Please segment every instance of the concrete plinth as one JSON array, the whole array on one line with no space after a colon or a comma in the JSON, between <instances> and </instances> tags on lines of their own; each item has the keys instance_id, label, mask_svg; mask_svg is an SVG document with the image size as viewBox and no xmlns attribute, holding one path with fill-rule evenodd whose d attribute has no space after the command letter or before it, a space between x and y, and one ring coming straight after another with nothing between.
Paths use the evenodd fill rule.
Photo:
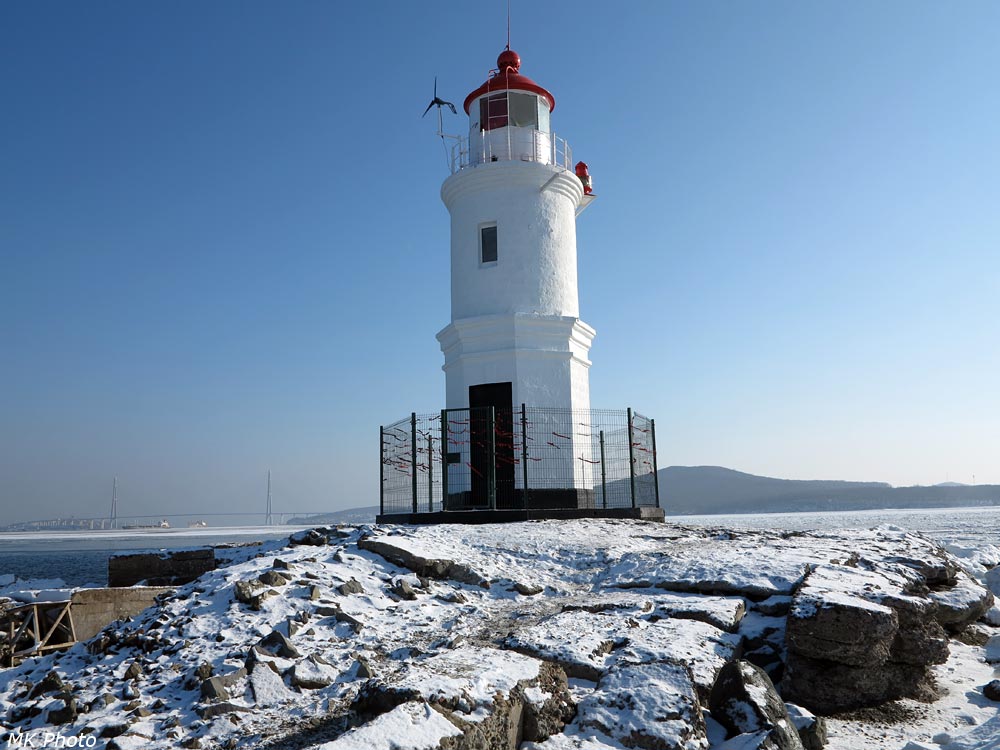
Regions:
<instances>
[{"instance_id":1,"label":"concrete plinth","mask_svg":"<svg viewBox=\"0 0 1000 750\"><path fill-rule=\"evenodd\" d=\"M664 523L665 515L663 509L652 507L607 509L591 508L539 508L508 510L477 510L426 512L391 514L381 514L376 517L376 522L380 524L407 524L411 525L456 523L471 524L504 523L533 520L564 520L586 518L636 519Z\"/></svg>"}]
</instances>

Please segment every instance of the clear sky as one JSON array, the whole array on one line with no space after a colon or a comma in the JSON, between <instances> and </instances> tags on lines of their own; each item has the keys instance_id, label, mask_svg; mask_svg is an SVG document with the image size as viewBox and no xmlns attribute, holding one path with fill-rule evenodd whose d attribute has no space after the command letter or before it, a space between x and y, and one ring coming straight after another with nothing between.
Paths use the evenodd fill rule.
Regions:
<instances>
[{"instance_id":1,"label":"clear sky","mask_svg":"<svg viewBox=\"0 0 1000 750\"><path fill-rule=\"evenodd\" d=\"M503 4L438 3L240 2L7 2L0 4L0 521L107 513L113 475L119 475L121 514L263 509L267 468L273 469L276 508L319 512L377 502L378 425L444 405L443 358L433 335L449 321L448 216L438 192L448 172L433 117L421 118L437 74L441 96L458 103L484 80L506 42ZM553 127L590 166L599 198L578 221L581 315L599 332L590 356L593 406L635 408L657 419L661 466L710 464L779 477L878 480L899 484L1000 481L1000 8L997 2L513 2L511 46L522 55L522 70L556 95ZM445 121L453 133L467 130L465 114Z\"/></svg>"}]
</instances>

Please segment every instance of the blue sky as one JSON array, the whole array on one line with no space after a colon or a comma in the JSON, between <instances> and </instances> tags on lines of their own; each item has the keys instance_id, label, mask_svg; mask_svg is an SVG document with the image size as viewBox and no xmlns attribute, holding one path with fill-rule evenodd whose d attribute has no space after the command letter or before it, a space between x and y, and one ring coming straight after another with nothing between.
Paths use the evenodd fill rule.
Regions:
<instances>
[{"instance_id":1,"label":"blue sky","mask_svg":"<svg viewBox=\"0 0 1000 750\"><path fill-rule=\"evenodd\" d=\"M82 516L106 513L113 475L118 474L122 508L138 514L262 508L267 468L273 469L276 508L317 511L375 503L377 496L377 428L410 412L437 410L444 400L443 358L433 335L448 322L448 217L437 192L448 171L432 117L420 119L437 74L441 96L458 103L484 80L506 40L503 8L418 3L132 3L11 2L0 5L0 522L72 512ZM522 55L523 71L556 94L553 127L591 167L599 199L578 222L581 314L597 330L590 381L594 406L634 407L657 418L661 464L714 464L780 477L882 480L896 484L1000 481L1000 100L998 94L1000 5L990 2L768 3L514 3L511 46ZM468 128L464 114L446 121L454 133Z\"/></svg>"}]
</instances>

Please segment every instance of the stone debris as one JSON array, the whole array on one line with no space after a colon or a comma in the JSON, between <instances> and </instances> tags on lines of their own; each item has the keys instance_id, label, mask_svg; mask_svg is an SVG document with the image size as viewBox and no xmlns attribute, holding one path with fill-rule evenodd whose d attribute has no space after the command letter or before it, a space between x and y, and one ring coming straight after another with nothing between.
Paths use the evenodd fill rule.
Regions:
<instances>
[{"instance_id":1,"label":"stone debris","mask_svg":"<svg viewBox=\"0 0 1000 750\"><path fill-rule=\"evenodd\" d=\"M805 708L786 702L786 708L790 719L798 732L800 739L805 750L823 750L827 742L827 732L825 718L814 715Z\"/></svg>"},{"instance_id":2,"label":"stone debris","mask_svg":"<svg viewBox=\"0 0 1000 750\"><path fill-rule=\"evenodd\" d=\"M224 701L229 699L229 693L221 678L217 677L210 677L202 682L200 690L202 698L212 701Z\"/></svg>"},{"instance_id":3,"label":"stone debris","mask_svg":"<svg viewBox=\"0 0 1000 750\"><path fill-rule=\"evenodd\" d=\"M402 600L412 601L417 599L417 593L406 579L397 579L389 589L390 593Z\"/></svg>"},{"instance_id":4,"label":"stone debris","mask_svg":"<svg viewBox=\"0 0 1000 750\"><path fill-rule=\"evenodd\" d=\"M338 671L314 656L312 656L294 665L290 677L292 685L303 689L314 690L323 688L334 682L338 676Z\"/></svg>"},{"instance_id":5,"label":"stone debris","mask_svg":"<svg viewBox=\"0 0 1000 750\"><path fill-rule=\"evenodd\" d=\"M341 595L346 596L364 593L364 589L361 583L352 578L350 580L338 586L337 590Z\"/></svg>"},{"instance_id":6,"label":"stone debris","mask_svg":"<svg viewBox=\"0 0 1000 750\"><path fill-rule=\"evenodd\" d=\"M272 630L271 634L260 640L259 646L273 655L289 658L299 658L301 654L297 648L293 645L289 638L277 630Z\"/></svg>"},{"instance_id":7,"label":"stone debris","mask_svg":"<svg viewBox=\"0 0 1000 750\"><path fill-rule=\"evenodd\" d=\"M258 575L258 580L267 586L278 587L286 585L292 578L276 570L268 570Z\"/></svg>"},{"instance_id":8,"label":"stone debris","mask_svg":"<svg viewBox=\"0 0 1000 750\"><path fill-rule=\"evenodd\" d=\"M992 701L1000 702L1000 680L993 680L983 687L983 693L985 697Z\"/></svg>"},{"instance_id":9,"label":"stone debris","mask_svg":"<svg viewBox=\"0 0 1000 750\"><path fill-rule=\"evenodd\" d=\"M5 725L12 729L46 726L102 737L108 747L134 748L273 746L333 750L379 746L379 738L420 736L428 747L444 750L641 748L645 750L706 750L723 727L731 736L724 746L763 750L818 750L825 744L825 714L884 704L899 697L934 698L932 667L947 660L951 646L1000 662L1000 638L989 621L997 603L948 553L921 537L889 528L845 533L725 531L610 521L583 520L474 527L372 527L313 530L292 535L287 546L271 543L232 553L232 559L188 587L161 597L131 621L113 622L84 647L27 662L11 670L0 690ZM996 700L1000 683L981 687L984 699Z\"/></svg>"}]
</instances>

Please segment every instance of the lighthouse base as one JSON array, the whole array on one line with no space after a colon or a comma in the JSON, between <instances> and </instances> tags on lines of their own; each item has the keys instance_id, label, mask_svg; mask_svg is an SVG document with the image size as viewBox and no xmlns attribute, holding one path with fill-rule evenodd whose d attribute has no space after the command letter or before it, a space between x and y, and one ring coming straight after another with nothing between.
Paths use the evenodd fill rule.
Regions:
<instances>
[{"instance_id":1,"label":"lighthouse base","mask_svg":"<svg viewBox=\"0 0 1000 750\"><path fill-rule=\"evenodd\" d=\"M496 499L496 509L513 510L586 509L598 507L599 500L593 489L567 488L530 489L527 494L519 487L505 493L498 488ZM450 493L444 502L444 509L450 511L459 511L485 509L489 507L483 504L472 491Z\"/></svg>"},{"instance_id":2,"label":"lighthouse base","mask_svg":"<svg viewBox=\"0 0 1000 750\"><path fill-rule=\"evenodd\" d=\"M458 523L467 524L505 523L536 520L566 520L588 518L632 519L664 523L665 517L663 509L654 507L638 507L636 508L543 508L451 511L404 513L386 513L377 515L376 522L382 524L406 524L410 525Z\"/></svg>"},{"instance_id":3,"label":"lighthouse base","mask_svg":"<svg viewBox=\"0 0 1000 750\"><path fill-rule=\"evenodd\" d=\"M632 410L562 409L522 405L481 406L442 410L431 414L415 414L381 428L380 521L402 523L445 522L478 522L507 519L603 517L660 519L654 421Z\"/></svg>"}]
</instances>

